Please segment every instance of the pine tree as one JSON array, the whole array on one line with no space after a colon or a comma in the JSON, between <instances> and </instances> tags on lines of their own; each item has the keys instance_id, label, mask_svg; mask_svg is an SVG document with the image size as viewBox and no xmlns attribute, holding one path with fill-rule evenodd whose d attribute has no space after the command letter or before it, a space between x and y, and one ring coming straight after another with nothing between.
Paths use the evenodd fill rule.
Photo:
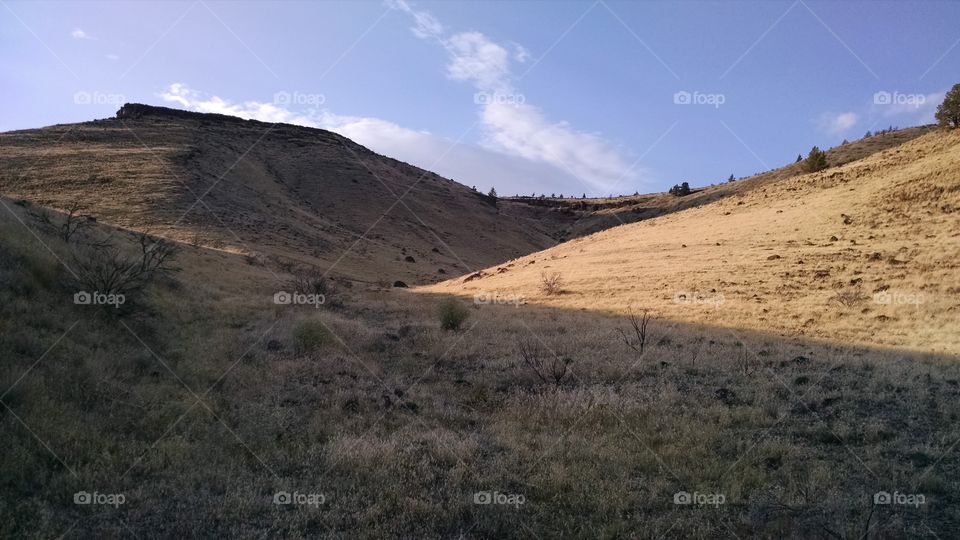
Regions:
<instances>
[{"instance_id":1,"label":"pine tree","mask_svg":"<svg viewBox=\"0 0 960 540\"><path fill-rule=\"evenodd\" d=\"M826 153L822 151L816 146L814 146L809 153L804 165L807 172L816 172L825 169L829 166L827 160Z\"/></svg>"},{"instance_id":2,"label":"pine tree","mask_svg":"<svg viewBox=\"0 0 960 540\"><path fill-rule=\"evenodd\" d=\"M735 181L735 176L732 174L731 174L728 179L728 183L731 183Z\"/></svg>"},{"instance_id":3,"label":"pine tree","mask_svg":"<svg viewBox=\"0 0 960 540\"><path fill-rule=\"evenodd\" d=\"M495 189L495 188L492 187L489 192L488 195L488 196L493 198L497 198L497 193Z\"/></svg>"},{"instance_id":4,"label":"pine tree","mask_svg":"<svg viewBox=\"0 0 960 540\"><path fill-rule=\"evenodd\" d=\"M678 185L674 185L669 191L669 193L675 196L681 197L682 196L689 195L691 192L688 182L683 182Z\"/></svg>"},{"instance_id":5,"label":"pine tree","mask_svg":"<svg viewBox=\"0 0 960 540\"><path fill-rule=\"evenodd\" d=\"M935 117L939 124L943 126L955 128L960 127L960 83L953 85L951 90L946 93L943 103L938 106Z\"/></svg>"}]
</instances>

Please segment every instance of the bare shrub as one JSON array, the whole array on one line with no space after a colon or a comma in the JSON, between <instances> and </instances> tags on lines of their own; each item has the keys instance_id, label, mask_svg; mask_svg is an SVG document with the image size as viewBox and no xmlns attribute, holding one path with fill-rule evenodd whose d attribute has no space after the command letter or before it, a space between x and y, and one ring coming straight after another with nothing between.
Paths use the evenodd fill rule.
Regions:
<instances>
[{"instance_id":1,"label":"bare shrub","mask_svg":"<svg viewBox=\"0 0 960 540\"><path fill-rule=\"evenodd\" d=\"M324 274L318 268L312 267L297 267L292 273L292 278L289 283L294 292L305 294L319 294L326 295L329 290L329 283Z\"/></svg>"},{"instance_id":2,"label":"bare shrub","mask_svg":"<svg viewBox=\"0 0 960 540\"><path fill-rule=\"evenodd\" d=\"M77 233L91 225L93 221L91 217L81 214L85 207L81 202L74 202L67 209L61 218L55 218L50 212L45 209L41 209L36 211L29 211L30 215L47 231L57 236L65 242L69 243Z\"/></svg>"},{"instance_id":3,"label":"bare shrub","mask_svg":"<svg viewBox=\"0 0 960 540\"><path fill-rule=\"evenodd\" d=\"M552 383L557 386L561 385L570 373L569 366L572 362L570 358L558 356L549 351L545 351L538 343L532 343L520 342L517 347L521 357L525 364L537 377L544 384Z\"/></svg>"},{"instance_id":4,"label":"bare shrub","mask_svg":"<svg viewBox=\"0 0 960 540\"><path fill-rule=\"evenodd\" d=\"M548 274L545 272L541 274L541 290L548 295L557 295L563 293L563 280L561 274L555 272Z\"/></svg>"},{"instance_id":5,"label":"bare shrub","mask_svg":"<svg viewBox=\"0 0 960 540\"><path fill-rule=\"evenodd\" d=\"M171 263L178 250L175 245L165 240L152 237L145 233L138 235L139 254L134 255L114 244L106 241L83 246L74 253L72 266L76 274L76 286L84 290L106 294L118 294L129 295L142 289L156 278L177 271Z\"/></svg>"},{"instance_id":6,"label":"bare shrub","mask_svg":"<svg viewBox=\"0 0 960 540\"><path fill-rule=\"evenodd\" d=\"M853 307L862 302L866 297L858 290L853 290L851 291L844 291L836 294L833 299L845 307Z\"/></svg>"},{"instance_id":7,"label":"bare shrub","mask_svg":"<svg viewBox=\"0 0 960 540\"><path fill-rule=\"evenodd\" d=\"M653 318L646 309L638 316L630 310L628 319L631 325L633 336L633 340L623 329L617 328L625 344L640 355L642 355L648 334L648 325Z\"/></svg>"}]
</instances>

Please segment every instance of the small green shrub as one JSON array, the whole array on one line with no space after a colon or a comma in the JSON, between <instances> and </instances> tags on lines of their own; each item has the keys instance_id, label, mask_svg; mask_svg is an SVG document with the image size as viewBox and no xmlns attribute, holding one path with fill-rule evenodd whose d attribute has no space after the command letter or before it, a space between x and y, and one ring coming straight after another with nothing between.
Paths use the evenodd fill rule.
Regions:
<instances>
[{"instance_id":1,"label":"small green shrub","mask_svg":"<svg viewBox=\"0 0 960 540\"><path fill-rule=\"evenodd\" d=\"M458 330L469 315L468 309L458 300L452 297L446 299L441 302L439 310L439 314L441 326L444 330Z\"/></svg>"},{"instance_id":2,"label":"small green shrub","mask_svg":"<svg viewBox=\"0 0 960 540\"><path fill-rule=\"evenodd\" d=\"M322 322L315 320L306 320L298 323L293 330L293 340L295 349L299 353L308 353L333 342L333 335Z\"/></svg>"},{"instance_id":3,"label":"small green shrub","mask_svg":"<svg viewBox=\"0 0 960 540\"><path fill-rule=\"evenodd\" d=\"M820 149L814 145L804 163L805 168L807 172L815 172L826 169L829 166L826 153L820 150Z\"/></svg>"}]
</instances>

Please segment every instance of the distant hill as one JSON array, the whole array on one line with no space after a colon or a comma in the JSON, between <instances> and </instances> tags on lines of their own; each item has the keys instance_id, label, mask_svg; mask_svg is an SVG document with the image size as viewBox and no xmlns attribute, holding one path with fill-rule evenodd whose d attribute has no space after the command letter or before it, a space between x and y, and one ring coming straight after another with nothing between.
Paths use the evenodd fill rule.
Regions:
<instances>
[{"instance_id":1,"label":"distant hill","mask_svg":"<svg viewBox=\"0 0 960 540\"><path fill-rule=\"evenodd\" d=\"M559 238L568 240L627 223L631 223L701 205L750 191L804 173L803 163L791 163L787 165L729 182L721 177L717 177L718 184L702 187L694 185L691 195L677 197L666 192L603 198L516 197L511 200L540 208L546 222ZM883 132L835 147L827 151L828 162L833 166L842 165L899 145L937 129L929 125Z\"/></svg>"}]
</instances>

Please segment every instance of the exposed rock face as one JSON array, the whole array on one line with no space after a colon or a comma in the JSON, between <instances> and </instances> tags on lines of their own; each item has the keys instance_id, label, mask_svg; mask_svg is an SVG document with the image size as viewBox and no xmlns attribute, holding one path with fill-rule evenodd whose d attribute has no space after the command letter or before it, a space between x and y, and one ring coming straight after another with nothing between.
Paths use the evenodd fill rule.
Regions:
<instances>
[{"instance_id":1,"label":"exposed rock face","mask_svg":"<svg viewBox=\"0 0 960 540\"><path fill-rule=\"evenodd\" d=\"M213 113L200 113L164 107L154 106L136 103L126 103L116 112L116 119L138 119L147 116L163 116L173 118L188 118L195 119L200 118L208 120L226 121L233 122L246 122L248 121L237 117Z\"/></svg>"}]
</instances>

